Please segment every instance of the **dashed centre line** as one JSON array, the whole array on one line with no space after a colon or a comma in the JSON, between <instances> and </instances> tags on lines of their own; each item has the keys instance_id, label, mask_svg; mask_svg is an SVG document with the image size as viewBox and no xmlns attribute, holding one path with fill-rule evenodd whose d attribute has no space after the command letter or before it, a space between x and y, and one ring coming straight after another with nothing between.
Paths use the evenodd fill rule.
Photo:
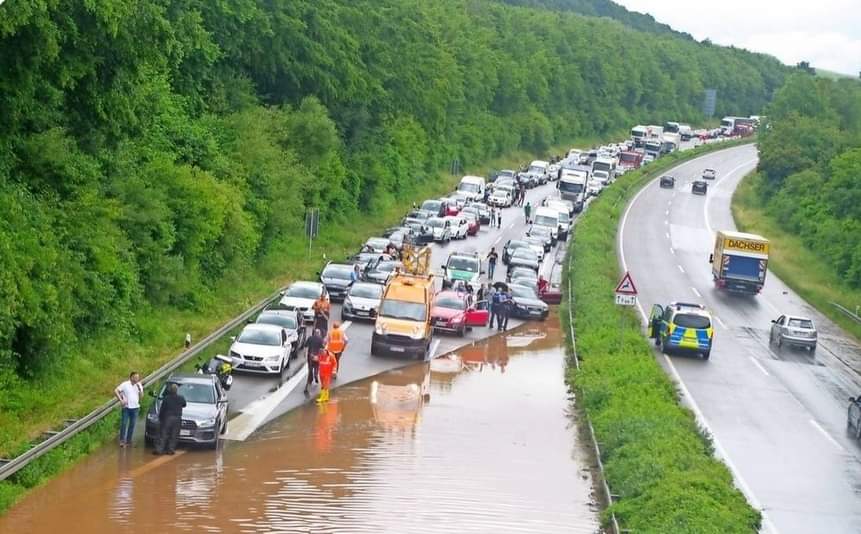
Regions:
<instances>
[{"instance_id":1,"label":"dashed centre line","mask_svg":"<svg viewBox=\"0 0 861 534\"><path fill-rule=\"evenodd\" d=\"M680 265L677 265L678 269L684 274L685 272L684 268Z\"/></svg>"}]
</instances>

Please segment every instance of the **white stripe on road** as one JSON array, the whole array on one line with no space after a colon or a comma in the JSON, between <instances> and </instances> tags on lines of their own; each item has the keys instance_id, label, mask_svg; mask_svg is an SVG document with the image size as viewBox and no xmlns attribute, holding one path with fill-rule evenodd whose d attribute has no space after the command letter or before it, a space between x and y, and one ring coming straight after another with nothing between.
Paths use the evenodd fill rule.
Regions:
<instances>
[{"instance_id":1,"label":"white stripe on road","mask_svg":"<svg viewBox=\"0 0 861 534\"><path fill-rule=\"evenodd\" d=\"M239 415L229 421L227 434L222 437L230 440L243 441L249 437L266 419L285 398L300 384L306 381L308 370L307 365L303 362L300 370L276 391L253 402L244 408Z\"/></svg>"},{"instance_id":2,"label":"white stripe on road","mask_svg":"<svg viewBox=\"0 0 861 534\"><path fill-rule=\"evenodd\" d=\"M702 296L698 290L694 287L691 287L692 290L695 295L699 298L703 297Z\"/></svg>"},{"instance_id":3,"label":"white stripe on road","mask_svg":"<svg viewBox=\"0 0 861 534\"><path fill-rule=\"evenodd\" d=\"M809 421L824 437L838 449L843 452L846 452L844 448L823 428L813 419L809 419Z\"/></svg>"},{"instance_id":4,"label":"white stripe on road","mask_svg":"<svg viewBox=\"0 0 861 534\"><path fill-rule=\"evenodd\" d=\"M678 269L684 274L685 272L684 268L680 265L677 265Z\"/></svg>"},{"instance_id":5,"label":"white stripe on road","mask_svg":"<svg viewBox=\"0 0 861 534\"><path fill-rule=\"evenodd\" d=\"M670 238L670 234L667 232L665 232L666 239L667 238L669 239Z\"/></svg>"},{"instance_id":6,"label":"white stripe on road","mask_svg":"<svg viewBox=\"0 0 861 534\"><path fill-rule=\"evenodd\" d=\"M671 254L675 254L675 251L671 246L670 249L669 249L671 253Z\"/></svg>"},{"instance_id":7,"label":"white stripe on road","mask_svg":"<svg viewBox=\"0 0 861 534\"><path fill-rule=\"evenodd\" d=\"M748 357L757 368L767 376L771 376L769 372L759 363L757 359L752 356L749 355Z\"/></svg>"},{"instance_id":8,"label":"white stripe on road","mask_svg":"<svg viewBox=\"0 0 861 534\"><path fill-rule=\"evenodd\" d=\"M348 329L352 324L352 321L350 320L346 320L348 321L344 321L341 325L341 330L344 331Z\"/></svg>"},{"instance_id":9,"label":"white stripe on road","mask_svg":"<svg viewBox=\"0 0 861 534\"><path fill-rule=\"evenodd\" d=\"M439 339L435 339L432 343L429 354L429 359L434 359L437 350L440 344L441 340Z\"/></svg>"},{"instance_id":10,"label":"white stripe on road","mask_svg":"<svg viewBox=\"0 0 861 534\"><path fill-rule=\"evenodd\" d=\"M718 322L723 328L728 329L727 325L721 320L719 316L714 316L715 318Z\"/></svg>"}]
</instances>

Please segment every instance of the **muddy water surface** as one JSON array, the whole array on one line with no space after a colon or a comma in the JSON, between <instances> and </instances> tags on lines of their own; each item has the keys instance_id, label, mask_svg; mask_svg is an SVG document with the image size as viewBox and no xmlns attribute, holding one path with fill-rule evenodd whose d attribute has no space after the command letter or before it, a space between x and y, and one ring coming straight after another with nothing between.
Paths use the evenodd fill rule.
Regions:
<instances>
[{"instance_id":1,"label":"muddy water surface","mask_svg":"<svg viewBox=\"0 0 861 534\"><path fill-rule=\"evenodd\" d=\"M391 372L334 390L329 405L301 407L266 427L246 442L229 442L217 451L184 450L174 457L154 457L145 449L120 450L108 447L34 493L0 519L0 533L121 532L497 532L596 532L597 512L590 502L589 462L568 417L569 405L563 380L564 365L558 321L551 321L460 350L453 356Z\"/></svg>"}]
</instances>

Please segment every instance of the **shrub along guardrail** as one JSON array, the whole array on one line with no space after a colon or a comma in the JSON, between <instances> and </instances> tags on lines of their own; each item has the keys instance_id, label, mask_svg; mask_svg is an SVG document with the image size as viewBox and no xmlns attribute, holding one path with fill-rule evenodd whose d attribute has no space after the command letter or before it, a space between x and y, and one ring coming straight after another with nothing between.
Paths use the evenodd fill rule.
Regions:
<instances>
[{"instance_id":1,"label":"shrub along guardrail","mask_svg":"<svg viewBox=\"0 0 861 534\"><path fill-rule=\"evenodd\" d=\"M569 366L567 380L574 390L594 429L607 482L616 494L603 518L611 526L617 518L623 532L694 532L749 533L757 530L761 523L761 514L751 507L737 488L727 467L714 457L710 438L699 429L691 412L681 406L676 388L655 359L653 349L643 334L639 317L629 310L621 310L614 304L613 291L620 274L615 246L620 217L630 197L649 180L674 165L712 151L753 141L749 139L707 145L691 151L665 156L642 170L624 175L592 202L577 224L570 250L571 266L566 275L566 282L573 292L573 302L569 306L577 336L578 367Z\"/></svg>"}]
</instances>

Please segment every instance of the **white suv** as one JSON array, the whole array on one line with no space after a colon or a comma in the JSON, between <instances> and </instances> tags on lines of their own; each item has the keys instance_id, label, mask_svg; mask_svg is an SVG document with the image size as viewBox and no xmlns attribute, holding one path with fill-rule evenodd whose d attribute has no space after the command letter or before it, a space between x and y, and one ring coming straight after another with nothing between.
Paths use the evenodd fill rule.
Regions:
<instances>
[{"instance_id":1,"label":"white suv","mask_svg":"<svg viewBox=\"0 0 861 534\"><path fill-rule=\"evenodd\" d=\"M289 356L292 350L292 344L288 332L283 328L276 325L255 323L246 325L239 336L232 338L233 342L230 349L229 356L242 360L239 369L250 372L280 374L289 364Z\"/></svg>"}]
</instances>

